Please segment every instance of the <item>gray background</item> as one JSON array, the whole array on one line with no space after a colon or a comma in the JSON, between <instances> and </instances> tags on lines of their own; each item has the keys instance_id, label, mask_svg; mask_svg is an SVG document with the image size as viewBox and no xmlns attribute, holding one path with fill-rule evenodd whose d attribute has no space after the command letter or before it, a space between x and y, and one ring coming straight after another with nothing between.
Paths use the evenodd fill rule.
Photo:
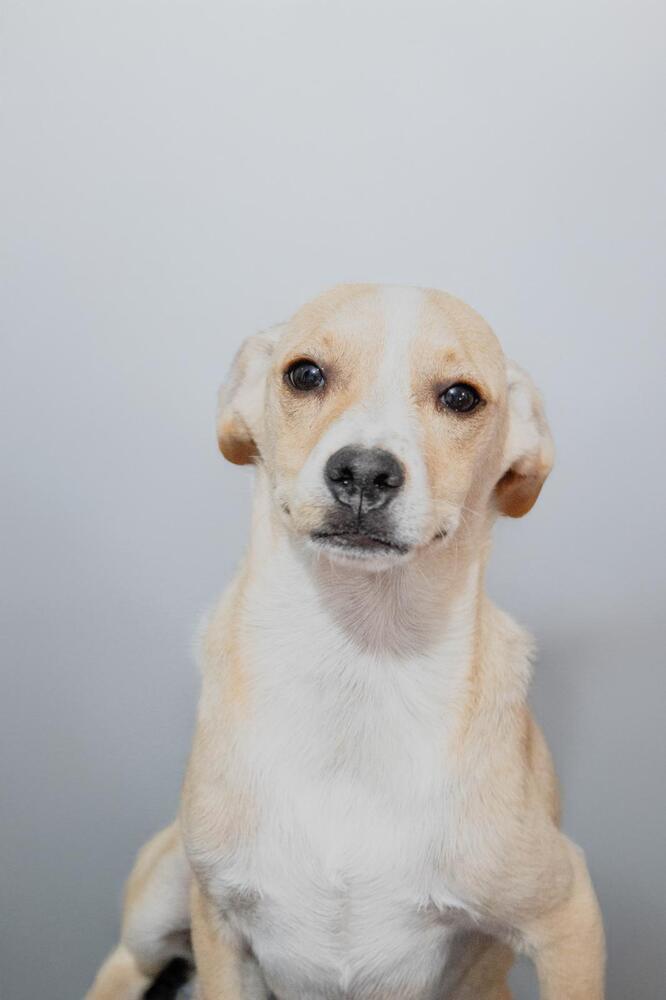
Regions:
<instances>
[{"instance_id":1,"label":"gray background","mask_svg":"<svg viewBox=\"0 0 666 1000\"><path fill-rule=\"evenodd\" d=\"M2 1000L79 998L116 933L121 886L137 846L175 813L199 686L189 647L196 617L230 578L247 534L250 473L224 465L212 435L215 391L237 344L249 332L287 316L307 297L340 279L383 280L445 287L476 305L543 388L558 448L558 464L537 508L524 522L498 524L490 591L538 636L541 653L532 694L565 786L565 827L586 849L608 925L611 1000L659 1000L666 980L664 822L663 538L664 208L664 8L662 2L358 2L221 2L217 0L4 0L2 15L3 275L2 500L2 872ZM531 972L521 971L518 1000L536 997Z\"/></svg>"}]
</instances>

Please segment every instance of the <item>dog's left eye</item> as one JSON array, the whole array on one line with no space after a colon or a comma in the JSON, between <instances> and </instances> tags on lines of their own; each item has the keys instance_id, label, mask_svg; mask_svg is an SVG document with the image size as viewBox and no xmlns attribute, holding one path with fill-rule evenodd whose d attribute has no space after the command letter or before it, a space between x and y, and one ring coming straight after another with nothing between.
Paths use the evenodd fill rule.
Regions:
<instances>
[{"instance_id":1,"label":"dog's left eye","mask_svg":"<svg viewBox=\"0 0 666 1000\"><path fill-rule=\"evenodd\" d=\"M448 408L457 412L469 412L476 408L481 401L481 397L474 387L465 383L456 383L445 390L439 397L442 404Z\"/></svg>"},{"instance_id":2,"label":"dog's left eye","mask_svg":"<svg viewBox=\"0 0 666 1000\"><path fill-rule=\"evenodd\" d=\"M294 388L303 391L309 391L320 388L325 384L325 376L321 369L315 363L308 361L299 361L290 366L287 370L286 374L289 381Z\"/></svg>"}]
</instances>

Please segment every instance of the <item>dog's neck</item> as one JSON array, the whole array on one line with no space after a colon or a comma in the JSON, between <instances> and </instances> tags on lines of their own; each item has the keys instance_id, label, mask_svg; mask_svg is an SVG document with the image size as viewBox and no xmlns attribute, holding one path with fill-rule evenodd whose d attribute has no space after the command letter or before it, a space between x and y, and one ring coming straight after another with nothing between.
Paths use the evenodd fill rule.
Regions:
<instances>
[{"instance_id":1,"label":"dog's neck","mask_svg":"<svg viewBox=\"0 0 666 1000\"><path fill-rule=\"evenodd\" d=\"M412 559L383 571L373 571L351 561L343 565L310 549L299 539L294 539L282 514L275 509L266 473L259 468L256 482L251 543L248 558L253 580L267 584L264 592L280 590L278 598L294 615L325 617L327 629L335 631L340 642L363 653L404 658L427 654L443 646L460 644L479 628L484 606L484 574L490 543L490 522L461 525L455 538L449 542L437 543L415 554Z\"/></svg>"}]
</instances>

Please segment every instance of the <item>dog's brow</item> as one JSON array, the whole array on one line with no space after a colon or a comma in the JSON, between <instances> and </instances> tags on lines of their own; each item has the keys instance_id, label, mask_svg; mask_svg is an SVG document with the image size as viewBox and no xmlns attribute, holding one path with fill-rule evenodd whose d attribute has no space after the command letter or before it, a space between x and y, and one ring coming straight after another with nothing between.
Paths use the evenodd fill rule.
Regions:
<instances>
[{"instance_id":1,"label":"dog's brow","mask_svg":"<svg viewBox=\"0 0 666 1000\"><path fill-rule=\"evenodd\" d=\"M347 359L358 358L367 354L366 346L360 338L355 339L343 333L330 333L326 332L286 343L279 356L279 364L283 366L287 363L303 358L311 359L322 365L331 365L336 364Z\"/></svg>"}]
</instances>

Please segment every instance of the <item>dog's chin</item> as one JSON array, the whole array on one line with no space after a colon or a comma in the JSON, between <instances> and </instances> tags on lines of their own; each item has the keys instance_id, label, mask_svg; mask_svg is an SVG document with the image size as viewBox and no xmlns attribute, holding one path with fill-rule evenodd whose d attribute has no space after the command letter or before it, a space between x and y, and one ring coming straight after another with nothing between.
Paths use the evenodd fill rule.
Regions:
<instances>
[{"instance_id":1,"label":"dog's chin","mask_svg":"<svg viewBox=\"0 0 666 1000\"><path fill-rule=\"evenodd\" d=\"M340 564L357 566L362 565L368 569L379 571L389 568L409 559L413 552L413 547L398 540L378 535L355 532L315 531L308 536L309 547Z\"/></svg>"}]
</instances>

